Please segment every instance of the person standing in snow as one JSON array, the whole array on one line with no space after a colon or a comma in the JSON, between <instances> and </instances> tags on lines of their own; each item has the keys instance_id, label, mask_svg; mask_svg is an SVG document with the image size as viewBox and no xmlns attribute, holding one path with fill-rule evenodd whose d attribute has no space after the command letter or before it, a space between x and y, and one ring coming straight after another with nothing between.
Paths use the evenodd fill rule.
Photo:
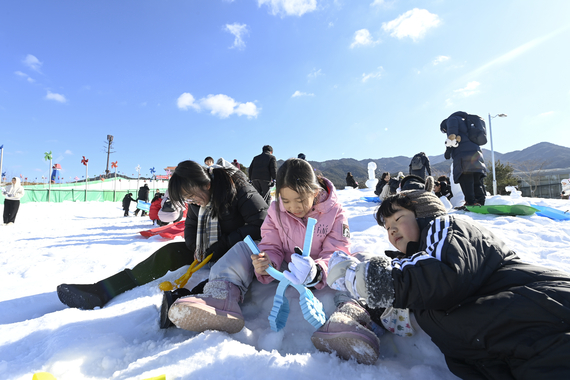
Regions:
<instances>
[{"instance_id":1,"label":"person standing in snow","mask_svg":"<svg viewBox=\"0 0 570 380\"><path fill-rule=\"evenodd\" d=\"M441 122L440 127L441 133L447 133L445 158L448 160L450 155L453 160L453 178L454 182L459 184L464 195L466 205L484 205L486 197L485 187L483 182L487 172L482 152L481 147L469 139L468 134L468 126L466 121L462 116L464 112L457 112L452 114L446 119Z\"/></svg>"},{"instance_id":2,"label":"person standing in snow","mask_svg":"<svg viewBox=\"0 0 570 380\"><path fill-rule=\"evenodd\" d=\"M268 205L271 203L271 195L270 190L273 185L276 175L277 168L276 159L273 153L273 149L269 144L262 147L262 153L259 155L254 157L248 169L248 175L253 185L261 195L266 200Z\"/></svg>"},{"instance_id":3,"label":"person standing in snow","mask_svg":"<svg viewBox=\"0 0 570 380\"><path fill-rule=\"evenodd\" d=\"M23 188L20 183L20 178L14 176L11 181L11 185L8 185L2 192L5 198L4 203L3 219L4 225L11 225L15 223L16 216L18 212L20 204L20 200L24 195L25 192Z\"/></svg>"},{"instance_id":4,"label":"person standing in snow","mask_svg":"<svg viewBox=\"0 0 570 380\"><path fill-rule=\"evenodd\" d=\"M170 319L177 327L187 330L199 332L214 330L237 333L244 327L244 319L239 305L248 289L254 274L261 283L266 284L274 280L265 270L270 266L277 268L289 268L282 273L294 284L302 284L310 288L321 289L326 286L326 276L329 258L337 249L349 254L349 239L350 235L347 218L338 198L333 184L328 179L317 176L309 163L301 159L293 158L284 162L277 172L276 185L277 200L270 205L267 217L261 228L262 239L258 246L261 253L254 256L245 241L238 243L211 268L208 282L204 288L203 294L178 299L170 308L168 315ZM299 247L303 247L308 217L317 219L310 256L302 256Z\"/></svg>"},{"instance_id":5,"label":"person standing in snow","mask_svg":"<svg viewBox=\"0 0 570 380\"><path fill-rule=\"evenodd\" d=\"M327 283L334 289L347 290L356 298L363 300L372 313L379 316L377 321L392 331L398 331L390 324L394 319L407 320L412 328L416 322L431 338L445 356L446 362L451 372L463 379L568 379L570 373L570 274L551 268L525 263L494 234L476 223L448 215L444 206L434 193L422 190L403 191L383 201L376 214L378 224L386 228L390 242L397 249L362 262L343 254L337 254L330 259ZM349 352L355 348L346 343L343 349Z\"/></svg>"},{"instance_id":6,"label":"person standing in snow","mask_svg":"<svg viewBox=\"0 0 570 380\"><path fill-rule=\"evenodd\" d=\"M137 196L137 201L142 200L140 201L148 202L149 198L149 194L150 188L149 190L148 184L145 183L144 185L139 188L138 197ZM134 213L135 216L138 216L138 212L141 210L137 208ZM143 217L147 215L146 211L142 210L142 212L141 216Z\"/></svg>"},{"instance_id":7,"label":"person standing in snow","mask_svg":"<svg viewBox=\"0 0 570 380\"><path fill-rule=\"evenodd\" d=\"M127 217L129 214L130 203L133 202L137 202L132 196L133 194L131 193L127 193L129 194L126 194L122 201L122 204L124 212L124 216Z\"/></svg>"},{"instance_id":8,"label":"person standing in snow","mask_svg":"<svg viewBox=\"0 0 570 380\"><path fill-rule=\"evenodd\" d=\"M110 277L93 284L62 284L57 287L57 293L60 301L70 307L85 309L92 309L102 307L119 294L164 276L169 271L173 271L192 263L194 259L203 260L208 254L214 254L210 262L214 263L226 254L229 249L249 235L254 239L260 240L260 228L267 213L267 205L256 190L249 184L246 175L221 158L216 166L204 167L193 161L184 161L178 165L169 181L168 194L174 202L179 204L179 209L183 209L186 203L190 203L185 223L184 242L173 242L165 245L131 269L126 269ZM191 294L187 290L187 294L175 293L176 297ZM172 292L165 292L165 297L170 297Z\"/></svg>"}]
</instances>

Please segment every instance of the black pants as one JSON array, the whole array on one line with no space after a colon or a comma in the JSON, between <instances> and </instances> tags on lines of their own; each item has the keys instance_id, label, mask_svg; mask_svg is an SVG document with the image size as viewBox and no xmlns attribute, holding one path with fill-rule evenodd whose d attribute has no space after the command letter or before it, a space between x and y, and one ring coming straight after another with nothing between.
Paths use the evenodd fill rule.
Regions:
<instances>
[{"instance_id":1,"label":"black pants","mask_svg":"<svg viewBox=\"0 0 570 380\"><path fill-rule=\"evenodd\" d=\"M19 209L20 204L20 200L13 200L5 199L4 202L3 221L5 224L10 223L14 223L16 218L17 213Z\"/></svg>"},{"instance_id":2,"label":"black pants","mask_svg":"<svg viewBox=\"0 0 570 380\"><path fill-rule=\"evenodd\" d=\"M486 193L485 188L483 183L484 173L462 173L459 179L459 183L463 193L465 197L465 201L467 205L472 205L476 203L483 205L485 204Z\"/></svg>"},{"instance_id":3,"label":"black pants","mask_svg":"<svg viewBox=\"0 0 570 380\"><path fill-rule=\"evenodd\" d=\"M255 179L251 181L254 187L258 192L266 201L268 205L271 203L270 185L271 181Z\"/></svg>"}]
</instances>

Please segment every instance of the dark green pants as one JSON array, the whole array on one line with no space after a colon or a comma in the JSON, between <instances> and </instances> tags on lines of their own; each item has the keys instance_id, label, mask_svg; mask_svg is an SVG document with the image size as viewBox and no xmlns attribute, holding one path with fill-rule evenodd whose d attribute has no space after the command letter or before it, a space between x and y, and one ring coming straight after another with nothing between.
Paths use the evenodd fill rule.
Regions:
<instances>
[{"instance_id":1,"label":"dark green pants","mask_svg":"<svg viewBox=\"0 0 570 380\"><path fill-rule=\"evenodd\" d=\"M164 246L155 252L149 257L130 270L135 280L139 286L145 284L163 276L169 271L174 271L186 265L190 265L194 260L193 253L189 250L184 242L173 242Z\"/></svg>"}]
</instances>

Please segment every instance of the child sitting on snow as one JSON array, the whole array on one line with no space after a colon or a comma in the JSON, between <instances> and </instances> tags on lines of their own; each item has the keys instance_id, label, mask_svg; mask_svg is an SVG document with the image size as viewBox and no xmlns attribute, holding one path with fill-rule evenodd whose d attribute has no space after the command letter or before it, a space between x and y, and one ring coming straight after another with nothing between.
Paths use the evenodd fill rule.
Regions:
<instances>
[{"instance_id":1,"label":"child sitting on snow","mask_svg":"<svg viewBox=\"0 0 570 380\"><path fill-rule=\"evenodd\" d=\"M404 191L383 201L376 215L379 225L385 227L390 241L399 251L387 251L385 256L379 256L363 262L344 254L336 254L330 259L327 283L335 289L347 289L354 297L364 299L369 307L380 310L391 307L411 310L421 328L429 335L445 356L449 369L457 376L467 379L568 379L570 372L570 274L522 262L516 254L491 232L473 222L447 215L442 203L434 194L420 190Z\"/></svg>"},{"instance_id":2,"label":"child sitting on snow","mask_svg":"<svg viewBox=\"0 0 570 380\"><path fill-rule=\"evenodd\" d=\"M346 215L337 197L334 186L329 180L317 176L309 163L301 159L293 158L284 162L277 172L276 185L277 199L270 204L267 216L261 227L261 241L258 245L261 254L253 255L247 244L242 242L236 244L211 267L209 281L204 287L202 294L177 299L168 312L169 318L177 327L192 331L216 330L231 333L238 333L244 326L244 320L239 304L255 275L260 282L267 284L274 279L265 271L270 265L278 269L288 263L288 270L283 273L293 284L300 284L318 289L325 287L328 261L335 250L349 251L349 229ZM306 230L307 221L309 217L317 219L310 256L297 255L295 247L303 247ZM185 200L172 197L176 204ZM196 253L196 259L201 260L205 257Z\"/></svg>"}]
</instances>

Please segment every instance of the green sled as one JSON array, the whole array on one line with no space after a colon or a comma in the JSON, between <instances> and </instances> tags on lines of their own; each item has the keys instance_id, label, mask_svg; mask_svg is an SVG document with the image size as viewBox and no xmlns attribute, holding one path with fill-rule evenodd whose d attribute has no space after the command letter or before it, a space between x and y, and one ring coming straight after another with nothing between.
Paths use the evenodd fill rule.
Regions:
<instances>
[{"instance_id":1,"label":"green sled","mask_svg":"<svg viewBox=\"0 0 570 380\"><path fill-rule=\"evenodd\" d=\"M522 205L487 205L483 206L466 206L467 209L472 212L483 214L508 215L506 216L528 215L532 215L539 210L530 206Z\"/></svg>"}]
</instances>

